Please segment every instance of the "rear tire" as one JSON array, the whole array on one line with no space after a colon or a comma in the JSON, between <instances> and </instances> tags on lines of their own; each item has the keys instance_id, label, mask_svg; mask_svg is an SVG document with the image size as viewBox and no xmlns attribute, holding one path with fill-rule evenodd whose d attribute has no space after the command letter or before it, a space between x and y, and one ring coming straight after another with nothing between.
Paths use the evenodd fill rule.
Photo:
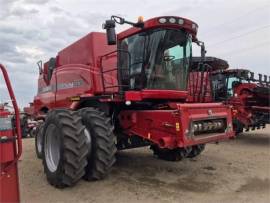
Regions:
<instances>
[{"instance_id":1,"label":"rear tire","mask_svg":"<svg viewBox=\"0 0 270 203\"><path fill-rule=\"evenodd\" d=\"M23 116L23 118L21 120L21 124L22 134L22 138L27 138L28 136L29 131L28 128L28 121L27 116Z\"/></svg>"},{"instance_id":2,"label":"rear tire","mask_svg":"<svg viewBox=\"0 0 270 203\"><path fill-rule=\"evenodd\" d=\"M35 136L36 132L35 133L36 129L35 130L34 128L30 130L29 133L30 138L33 138Z\"/></svg>"},{"instance_id":3,"label":"rear tire","mask_svg":"<svg viewBox=\"0 0 270 203\"><path fill-rule=\"evenodd\" d=\"M198 144L200 145L196 145L192 146L192 148L190 152L187 157L188 158L193 158L201 154L201 153L205 148L205 144Z\"/></svg>"},{"instance_id":4,"label":"rear tire","mask_svg":"<svg viewBox=\"0 0 270 203\"><path fill-rule=\"evenodd\" d=\"M72 186L77 182L84 176L85 172L85 167L87 164L87 158L88 150L86 137L84 133L84 127L81 122L81 119L78 113L73 111L62 109L50 111L45 121L43 132L43 147L42 156L45 174L46 174L48 182L52 185L56 187L63 188L63 187Z\"/></svg>"},{"instance_id":5,"label":"rear tire","mask_svg":"<svg viewBox=\"0 0 270 203\"><path fill-rule=\"evenodd\" d=\"M112 167L116 160L115 157L116 150L115 141L115 137L113 133L113 127L111 124L111 120L107 117L106 117L105 113L97 109L93 108L82 108L80 112L82 119L82 121L90 135L92 140L91 145L91 151L88 157L88 163L86 167L86 173L84 179L89 181L92 180L99 180L105 178L110 171Z\"/></svg>"},{"instance_id":6,"label":"rear tire","mask_svg":"<svg viewBox=\"0 0 270 203\"><path fill-rule=\"evenodd\" d=\"M36 130L35 141L35 150L37 158L41 159L42 157L42 150L43 146L42 142L43 138L42 136L43 136L44 123L43 123L39 125Z\"/></svg>"},{"instance_id":7,"label":"rear tire","mask_svg":"<svg viewBox=\"0 0 270 203\"><path fill-rule=\"evenodd\" d=\"M180 161L184 158L188 156L188 153L191 151L188 149L183 148L169 149L164 149L160 148L156 145L153 145L149 148L152 150L153 150L154 155L155 155L160 159L168 161Z\"/></svg>"}]
</instances>

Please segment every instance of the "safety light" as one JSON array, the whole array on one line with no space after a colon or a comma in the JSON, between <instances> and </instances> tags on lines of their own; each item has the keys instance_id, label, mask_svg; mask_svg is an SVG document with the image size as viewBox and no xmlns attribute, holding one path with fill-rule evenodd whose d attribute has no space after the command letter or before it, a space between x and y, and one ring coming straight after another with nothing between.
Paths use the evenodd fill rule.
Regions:
<instances>
[{"instance_id":1,"label":"safety light","mask_svg":"<svg viewBox=\"0 0 270 203\"><path fill-rule=\"evenodd\" d=\"M138 23L142 23L144 19L144 17L143 16L139 16L138 19Z\"/></svg>"}]
</instances>

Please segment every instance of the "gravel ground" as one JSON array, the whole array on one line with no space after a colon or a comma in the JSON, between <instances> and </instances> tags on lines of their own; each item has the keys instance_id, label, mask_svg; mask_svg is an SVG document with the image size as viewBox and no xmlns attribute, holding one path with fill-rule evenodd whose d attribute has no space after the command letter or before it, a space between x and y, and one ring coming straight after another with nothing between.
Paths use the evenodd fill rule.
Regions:
<instances>
[{"instance_id":1,"label":"gravel ground","mask_svg":"<svg viewBox=\"0 0 270 203\"><path fill-rule=\"evenodd\" d=\"M57 189L49 185L43 172L42 162L36 158L34 150L34 139L23 139L23 155L19 163L20 177L21 198L22 202L111 202L123 203L142 202L208 202L270 202L270 126L266 129L248 133L244 133L236 139L223 142L219 144L208 144L205 151L198 157L193 159L189 159L179 162L168 162L160 160L152 156L152 152L147 148L142 148L122 151L117 154L117 162L109 177L103 181L91 182L87 182L82 180L75 186L71 188Z\"/></svg>"}]
</instances>

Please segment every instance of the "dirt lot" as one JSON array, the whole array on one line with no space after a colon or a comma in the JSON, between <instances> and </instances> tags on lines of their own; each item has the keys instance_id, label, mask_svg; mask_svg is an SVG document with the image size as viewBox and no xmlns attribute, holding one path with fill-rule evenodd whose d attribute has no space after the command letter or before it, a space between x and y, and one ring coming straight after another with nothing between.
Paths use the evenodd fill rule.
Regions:
<instances>
[{"instance_id":1,"label":"dirt lot","mask_svg":"<svg viewBox=\"0 0 270 203\"><path fill-rule=\"evenodd\" d=\"M24 153L19 165L20 170L21 198L23 202L119 202L169 202L270 202L270 126L266 129L257 131L250 133L245 133L237 139L217 144L211 144L207 145L206 149L199 158L185 160L180 162L166 162L153 157L151 151L147 148L143 148L119 152L117 156L118 160L111 174L106 180L95 182L80 181L74 188L56 189L48 184L44 175L41 161L36 158L34 152L34 139L24 139Z\"/></svg>"}]
</instances>

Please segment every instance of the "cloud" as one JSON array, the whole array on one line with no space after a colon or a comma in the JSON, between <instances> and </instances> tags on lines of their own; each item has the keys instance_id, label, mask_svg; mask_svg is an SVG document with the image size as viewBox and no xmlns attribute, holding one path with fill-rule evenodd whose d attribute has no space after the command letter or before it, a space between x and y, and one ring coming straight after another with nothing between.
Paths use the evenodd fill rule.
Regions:
<instances>
[{"instance_id":1,"label":"cloud","mask_svg":"<svg viewBox=\"0 0 270 203\"><path fill-rule=\"evenodd\" d=\"M39 5L48 3L50 0L25 0L22 2L29 4L38 4Z\"/></svg>"},{"instance_id":2,"label":"cloud","mask_svg":"<svg viewBox=\"0 0 270 203\"><path fill-rule=\"evenodd\" d=\"M17 8L15 8L11 10L10 13L11 17L13 14L13 16L24 17L22 16L26 16L30 17L28 16L32 14L37 14L39 11L38 10L33 8L33 9Z\"/></svg>"}]
</instances>

